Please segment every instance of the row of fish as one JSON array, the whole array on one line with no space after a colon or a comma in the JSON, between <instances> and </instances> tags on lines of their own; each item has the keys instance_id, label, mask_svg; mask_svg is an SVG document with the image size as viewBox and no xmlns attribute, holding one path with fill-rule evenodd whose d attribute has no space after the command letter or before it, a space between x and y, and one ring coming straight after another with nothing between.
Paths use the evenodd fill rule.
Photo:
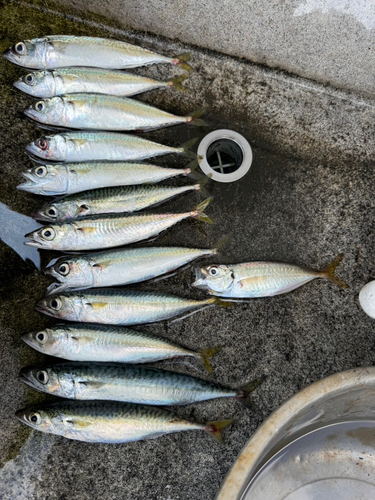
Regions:
<instances>
[{"instance_id":1,"label":"row of fish","mask_svg":"<svg viewBox=\"0 0 375 500\"><path fill-rule=\"evenodd\" d=\"M97 130L93 132L64 133L40 138L25 148L40 164L24 173L26 181L19 189L42 195L71 195L47 204L34 215L36 219L53 224L29 234L26 244L37 247L70 251L117 247L150 238L188 217L211 222L203 211L209 203L210 198L188 213L176 214L122 215L157 205L183 193L203 190L202 184L177 187L162 187L150 185L172 177L191 175L197 163L195 154L189 152L194 140L178 148L173 148L133 136L96 132L100 130L145 130L181 123L201 124L200 114L178 117L125 97L156 88L171 86L180 89L184 76L164 82L111 70L163 62L190 69L186 64L187 56L171 59L131 45L110 40L63 36L19 42L5 53L6 58L24 67L45 70L30 73L16 81L15 86L29 94L44 98L25 110L26 115L47 126ZM52 285L48 291L78 290L64 295L53 293L38 303L37 310L56 317L72 320L67 311L76 312L77 324L61 325L24 335L25 342L41 352L77 362L39 368L28 367L21 371L20 379L38 390L71 399L85 399L90 401L61 402L17 412L18 419L36 429L90 442L124 442L155 437L166 433L201 428L220 440L220 429L232 421L212 422L204 425L186 421L166 411L141 404L155 405L186 404L218 397L234 397L249 406L249 393L260 381L235 391L187 375L129 365L119 365L107 363L146 363L181 356L194 357L212 374L209 358L220 349L214 348L193 351L147 333L109 325L140 324L171 318L222 301L213 298L197 301L155 292L137 292L121 289L95 288L135 283L171 272L197 258L216 254L218 249L172 248L134 248L63 257L50 265L46 273L61 278L62 283ZM194 159L194 163L180 170L133 162L170 153L178 153ZM91 271L91 283L81 277Z\"/></svg>"}]
</instances>

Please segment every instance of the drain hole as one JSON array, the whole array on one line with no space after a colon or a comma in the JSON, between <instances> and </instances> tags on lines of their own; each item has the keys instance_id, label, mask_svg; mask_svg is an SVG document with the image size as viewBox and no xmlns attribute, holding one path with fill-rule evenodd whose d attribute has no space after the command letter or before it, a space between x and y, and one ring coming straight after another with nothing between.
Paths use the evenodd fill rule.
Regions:
<instances>
[{"instance_id":1,"label":"drain hole","mask_svg":"<svg viewBox=\"0 0 375 500\"><path fill-rule=\"evenodd\" d=\"M206 154L207 161L212 170L219 172L222 174L229 174L239 169L243 162L244 155L241 146L237 143L229 139L223 139L217 140L210 144Z\"/></svg>"}]
</instances>

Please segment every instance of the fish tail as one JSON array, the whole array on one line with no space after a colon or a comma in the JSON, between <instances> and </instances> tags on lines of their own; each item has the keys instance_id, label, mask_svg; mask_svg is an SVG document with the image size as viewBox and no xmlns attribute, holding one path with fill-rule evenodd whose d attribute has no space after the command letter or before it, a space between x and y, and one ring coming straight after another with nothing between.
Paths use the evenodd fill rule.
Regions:
<instances>
[{"instance_id":1,"label":"fish tail","mask_svg":"<svg viewBox=\"0 0 375 500\"><path fill-rule=\"evenodd\" d=\"M200 182L195 185L195 189L199 191L207 198L211 197L210 196L210 193L206 190L205 185L209 182L211 174L208 174L210 175L200 180Z\"/></svg>"},{"instance_id":2,"label":"fish tail","mask_svg":"<svg viewBox=\"0 0 375 500\"><path fill-rule=\"evenodd\" d=\"M204 430L215 439L220 443L223 443L223 441L221 433L221 429L233 423L233 420L224 420L220 421L216 421L208 422Z\"/></svg>"},{"instance_id":3,"label":"fish tail","mask_svg":"<svg viewBox=\"0 0 375 500\"><path fill-rule=\"evenodd\" d=\"M196 126L200 126L205 127L207 126L207 123L203 120L201 118L202 115L206 113L207 109L203 108L190 113L188 114L190 115L186 116L186 121L188 124L192 124Z\"/></svg>"},{"instance_id":4,"label":"fish tail","mask_svg":"<svg viewBox=\"0 0 375 500\"><path fill-rule=\"evenodd\" d=\"M249 409L254 408L254 404L251 401L249 396L263 381L265 377L263 376L253 380L244 386L239 389L236 396L236 399L238 399L242 405Z\"/></svg>"},{"instance_id":5,"label":"fish tail","mask_svg":"<svg viewBox=\"0 0 375 500\"><path fill-rule=\"evenodd\" d=\"M190 213L191 217L192 217L200 221L206 222L212 224L213 222L203 211L211 202L213 198L211 197L210 197L195 207L193 211Z\"/></svg>"},{"instance_id":6,"label":"fish tail","mask_svg":"<svg viewBox=\"0 0 375 500\"><path fill-rule=\"evenodd\" d=\"M213 374L213 372L211 364L209 358L216 354L217 353L223 348L220 347L212 347L214 348L201 349L197 354L197 358L205 369L211 374Z\"/></svg>"},{"instance_id":7,"label":"fish tail","mask_svg":"<svg viewBox=\"0 0 375 500\"><path fill-rule=\"evenodd\" d=\"M191 58L191 53L185 53L178 55L172 60L171 64L191 73L194 69L188 64L187 63Z\"/></svg>"},{"instance_id":8,"label":"fish tail","mask_svg":"<svg viewBox=\"0 0 375 500\"><path fill-rule=\"evenodd\" d=\"M188 157L192 158L193 160L197 160L197 155L191 151L190 150L195 143L196 143L198 139L196 138L194 138L190 140L183 144L182 144L180 149L181 153Z\"/></svg>"},{"instance_id":9,"label":"fish tail","mask_svg":"<svg viewBox=\"0 0 375 500\"><path fill-rule=\"evenodd\" d=\"M215 255L220 254L223 247L225 247L229 240L229 236L228 235L224 235L214 246L213 251Z\"/></svg>"},{"instance_id":10,"label":"fish tail","mask_svg":"<svg viewBox=\"0 0 375 500\"><path fill-rule=\"evenodd\" d=\"M189 75L185 74L169 79L167 82L167 85L173 87L177 90L183 92L189 92L189 90L184 87L181 83L188 78Z\"/></svg>"},{"instance_id":11,"label":"fish tail","mask_svg":"<svg viewBox=\"0 0 375 500\"><path fill-rule=\"evenodd\" d=\"M341 253L327 266L321 271L320 275L332 283L344 288L349 288L349 286L339 278L335 275L335 270L343 258L345 254Z\"/></svg>"},{"instance_id":12,"label":"fish tail","mask_svg":"<svg viewBox=\"0 0 375 500\"><path fill-rule=\"evenodd\" d=\"M201 178L202 177L194 173L198 166L198 162L196 158L193 160L185 166L184 171L185 169L185 175L190 177L196 180L200 180Z\"/></svg>"}]
</instances>

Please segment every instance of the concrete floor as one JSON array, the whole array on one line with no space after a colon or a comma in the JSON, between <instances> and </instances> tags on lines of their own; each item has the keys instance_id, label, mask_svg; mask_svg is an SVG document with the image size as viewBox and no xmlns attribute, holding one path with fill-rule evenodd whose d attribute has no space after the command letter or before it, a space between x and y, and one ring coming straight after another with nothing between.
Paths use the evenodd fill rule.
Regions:
<instances>
[{"instance_id":1,"label":"concrete floor","mask_svg":"<svg viewBox=\"0 0 375 500\"><path fill-rule=\"evenodd\" d=\"M0 354L0 461L0 498L5 499L71 500L100 499L213 500L225 476L242 447L265 418L292 394L322 377L352 367L373 365L375 354L375 323L360 310L357 297L361 286L375 277L374 240L374 102L229 57L134 32L108 30L11 3L1 11L1 51L21 39L55 33L115 36L167 54L193 51L192 66L196 69L187 82L190 93L152 92L142 98L173 112L183 113L206 106L211 127L206 130L178 127L147 135L173 146L217 128L231 128L244 134L253 147L254 163L248 175L242 181L227 185L211 183L208 187L215 199L208 211L216 225L183 223L156 241L155 245L214 245L225 233L230 237L220 261L229 263L253 260L274 260L298 263L320 270L341 251L346 255L337 272L351 287L347 291L317 280L285 296L255 300L232 309L211 308L178 322L143 327L192 348L219 345L224 349L213 361L216 382L235 388L257 376L266 374L266 380L253 396L258 411L252 413L233 400L216 400L177 409L178 414L202 422L232 417L236 422L224 432L225 444L221 446L202 432L183 433L126 445L91 445L30 431L13 417L17 409L49 398L35 392L17 380L18 369L27 364L43 362L43 357L21 342L20 334L54 323L33 310L36 300L43 296L48 280L0 241L0 335L2 348ZM22 109L32 101L10 85L23 71L2 59L0 63L1 162L0 201L23 214L31 214L44 200L15 190L21 172L30 166L23 146L43 133L22 117ZM141 288L173 291L177 294L202 297L201 292L190 290L191 272L186 270L171 278ZM189 196L159 208L171 211L195 206L201 198ZM177 362L159 364L206 378L200 367ZM160 66L137 71L161 79L171 75L171 68ZM42 254L43 265L52 255ZM170 166L182 160L170 157Z\"/></svg>"}]
</instances>

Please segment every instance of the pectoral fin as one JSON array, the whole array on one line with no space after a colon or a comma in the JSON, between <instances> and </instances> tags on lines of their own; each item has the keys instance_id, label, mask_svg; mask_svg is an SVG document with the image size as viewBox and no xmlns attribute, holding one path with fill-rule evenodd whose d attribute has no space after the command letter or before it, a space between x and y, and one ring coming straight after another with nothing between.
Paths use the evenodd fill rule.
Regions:
<instances>
[{"instance_id":1,"label":"pectoral fin","mask_svg":"<svg viewBox=\"0 0 375 500\"><path fill-rule=\"evenodd\" d=\"M76 420L70 420L66 422L75 428L80 429L82 429L92 425L91 423L83 420L74 419Z\"/></svg>"},{"instance_id":2,"label":"pectoral fin","mask_svg":"<svg viewBox=\"0 0 375 500\"><path fill-rule=\"evenodd\" d=\"M106 385L104 382L86 381L80 381L77 383L86 387L91 390L96 390L100 389Z\"/></svg>"}]
</instances>

